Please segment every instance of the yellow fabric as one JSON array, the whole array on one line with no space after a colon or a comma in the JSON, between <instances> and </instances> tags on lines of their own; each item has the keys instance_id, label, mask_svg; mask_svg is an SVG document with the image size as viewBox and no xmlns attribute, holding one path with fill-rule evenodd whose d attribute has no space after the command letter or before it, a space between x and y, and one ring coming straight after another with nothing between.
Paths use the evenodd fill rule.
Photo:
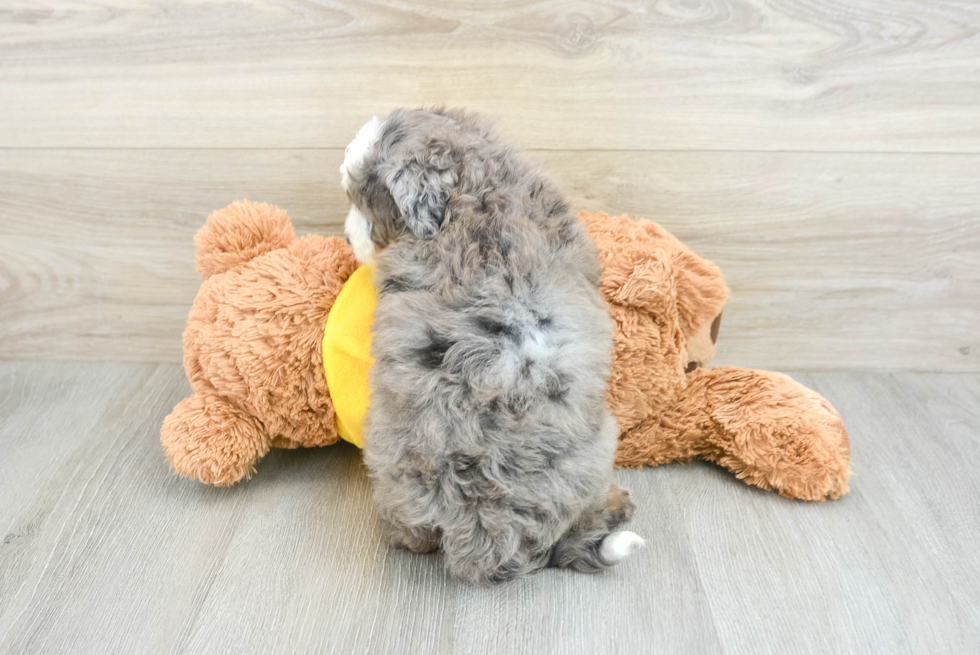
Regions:
<instances>
[{"instance_id":1,"label":"yellow fabric","mask_svg":"<svg viewBox=\"0 0 980 655\"><path fill-rule=\"evenodd\" d=\"M370 354L372 321L377 302L377 293L373 284L374 268L364 265L355 270L339 293L326 321L322 346L322 356L328 388L336 413L337 427L340 437L359 447L363 447L362 427L369 403L368 371L374 360Z\"/></svg>"}]
</instances>

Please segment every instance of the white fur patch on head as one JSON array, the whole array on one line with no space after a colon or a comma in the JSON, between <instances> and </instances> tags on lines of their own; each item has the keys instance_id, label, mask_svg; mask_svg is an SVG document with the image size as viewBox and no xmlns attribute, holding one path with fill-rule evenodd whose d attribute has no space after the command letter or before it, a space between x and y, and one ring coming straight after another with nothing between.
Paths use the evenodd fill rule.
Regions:
<instances>
[{"instance_id":1,"label":"white fur patch on head","mask_svg":"<svg viewBox=\"0 0 980 655\"><path fill-rule=\"evenodd\" d=\"M345 150L345 159L340 168L343 186L346 191L350 191L352 182L351 175L357 175L365 159L379 138L383 124L379 118L375 116L359 129L355 137L348 145Z\"/></svg>"},{"instance_id":2,"label":"white fur patch on head","mask_svg":"<svg viewBox=\"0 0 980 655\"><path fill-rule=\"evenodd\" d=\"M351 207L345 222L345 233L353 249L356 259L361 263L374 265L375 261L375 246L371 238L371 223L355 206Z\"/></svg>"},{"instance_id":3,"label":"white fur patch on head","mask_svg":"<svg viewBox=\"0 0 980 655\"><path fill-rule=\"evenodd\" d=\"M634 549L645 545L645 540L637 534L627 531L620 531L609 535L603 539L600 549L600 553L603 558L609 562L617 562L628 556Z\"/></svg>"}]
</instances>

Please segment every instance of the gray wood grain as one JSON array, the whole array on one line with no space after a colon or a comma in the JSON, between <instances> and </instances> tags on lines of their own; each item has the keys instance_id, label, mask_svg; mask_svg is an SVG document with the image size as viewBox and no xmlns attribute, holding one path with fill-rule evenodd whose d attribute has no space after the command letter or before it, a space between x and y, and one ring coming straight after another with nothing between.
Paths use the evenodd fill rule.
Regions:
<instances>
[{"instance_id":1,"label":"gray wood grain","mask_svg":"<svg viewBox=\"0 0 980 655\"><path fill-rule=\"evenodd\" d=\"M524 145L542 148L572 148L980 152L980 82L975 65L980 53L980 7L966 0L861 0L669 2L645 3L593 1L512 3L369 0L317 3L294 0L250 0L235 3L104 0L97 2L18 3L0 15L0 147L343 147L366 118L403 105L459 104L497 114Z\"/></svg>"},{"instance_id":2,"label":"gray wood grain","mask_svg":"<svg viewBox=\"0 0 980 655\"><path fill-rule=\"evenodd\" d=\"M648 538L648 547L605 575L593 576L554 571L494 589L473 589L447 579L439 558L388 550L381 542L359 453L350 446L270 453L251 482L219 490L176 478L168 471L158 444L158 428L165 414L189 389L176 365L128 364L0 363L0 567L0 653L281 653L314 652L539 653L600 652L771 653L946 653L975 652L980 640L980 493L980 376L948 374L809 373L796 376L835 403L850 430L853 452L852 492L839 501L816 504L789 501L742 484L720 469L704 464L616 472L617 482L631 489L639 508L630 528Z\"/></svg>"},{"instance_id":3,"label":"gray wood grain","mask_svg":"<svg viewBox=\"0 0 980 655\"><path fill-rule=\"evenodd\" d=\"M635 214L660 221L697 251L720 264L734 292L722 325L717 363L735 362L764 368L980 370L980 229L980 156L782 153L539 151L531 153L563 184L573 208ZM181 333L200 282L193 269L193 236L209 212L241 197L280 204L290 212L298 232L338 233L348 206L336 176L342 150L0 150L0 359L36 360L181 361Z\"/></svg>"}]
</instances>

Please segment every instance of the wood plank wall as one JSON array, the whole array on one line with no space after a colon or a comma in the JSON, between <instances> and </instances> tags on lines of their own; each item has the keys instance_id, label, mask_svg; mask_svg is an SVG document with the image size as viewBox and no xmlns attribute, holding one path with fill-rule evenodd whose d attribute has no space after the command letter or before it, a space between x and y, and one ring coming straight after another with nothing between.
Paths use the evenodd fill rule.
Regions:
<instances>
[{"instance_id":1,"label":"wood plank wall","mask_svg":"<svg viewBox=\"0 0 980 655\"><path fill-rule=\"evenodd\" d=\"M724 269L734 293L725 315L717 362L784 369L980 370L980 5L966 0L704 0L537 2L307 2L280 0L151 3L141 0L26 2L0 11L0 359L180 361L180 332L199 283L193 271L193 234L210 212L244 196L287 207L300 232L338 233L346 208L336 173L343 147L366 119L397 106L463 105L497 115L504 130L561 180L575 208L641 215L659 221Z\"/></svg>"}]
</instances>

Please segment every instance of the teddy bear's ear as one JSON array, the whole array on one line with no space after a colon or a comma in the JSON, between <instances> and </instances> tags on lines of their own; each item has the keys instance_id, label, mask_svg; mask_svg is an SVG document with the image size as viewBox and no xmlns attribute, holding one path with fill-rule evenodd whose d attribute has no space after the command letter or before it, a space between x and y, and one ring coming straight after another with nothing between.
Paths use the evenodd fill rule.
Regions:
<instances>
[{"instance_id":1,"label":"teddy bear's ear","mask_svg":"<svg viewBox=\"0 0 980 655\"><path fill-rule=\"evenodd\" d=\"M713 263L696 254L660 225L643 219L631 219L625 215L612 217L602 214L581 213L580 217L598 246L603 260L603 276L617 278L617 284L626 279L662 278L662 282L668 278L673 280L679 322L686 337L694 336L706 323L711 323L721 312L729 293L721 272ZM633 294L630 303L636 306L660 306L662 302L657 292L649 288L632 291L628 288L620 292Z\"/></svg>"},{"instance_id":2,"label":"teddy bear's ear","mask_svg":"<svg viewBox=\"0 0 980 655\"><path fill-rule=\"evenodd\" d=\"M682 245L672 256L674 270L677 280L677 293L679 317L685 334L689 337L704 330L711 330L710 326L720 315L729 295L729 290L720 269L711 262L695 254Z\"/></svg>"},{"instance_id":3,"label":"teddy bear's ear","mask_svg":"<svg viewBox=\"0 0 980 655\"><path fill-rule=\"evenodd\" d=\"M262 203L254 203L247 200L234 203L210 215L206 223L195 235L197 272L205 279L241 265L260 255L275 249L287 247L296 237L290 220L286 212L278 207Z\"/></svg>"},{"instance_id":4,"label":"teddy bear's ear","mask_svg":"<svg viewBox=\"0 0 980 655\"><path fill-rule=\"evenodd\" d=\"M631 220L627 215L611 217L603 213L592 214L583 212L578 215L597 247L602 270L601 279L602 292L608 301L630 307L635 307L654 313L671 312L676 315L676 283L670 251L661 247L659 240L652 239L644 231L643 222Z\"/></svg>"},{"instance_id":5,"label":"teddy bear's ear","mask_svg":"<svg viewBox=\"0 0 980 655\"><path fill-rule=\"evenodd\" d=\"M602 283L603 290L609 300L615 303L644 310L665 320L677 320L677 286L672 264L667 253L659 249L648 252L644 257L625 262L627 266L614 268L605 267Z\"/></svg>"}]
</instances>

